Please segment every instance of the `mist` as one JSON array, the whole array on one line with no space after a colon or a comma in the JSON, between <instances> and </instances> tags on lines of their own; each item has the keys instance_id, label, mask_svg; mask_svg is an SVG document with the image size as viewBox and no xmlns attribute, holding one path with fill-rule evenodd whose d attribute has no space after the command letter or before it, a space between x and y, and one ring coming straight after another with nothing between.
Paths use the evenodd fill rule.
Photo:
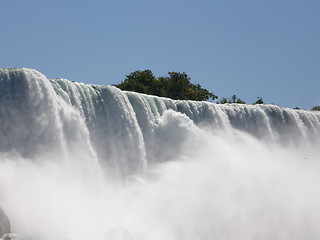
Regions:
<instances>
[{"instance_id":1,"label":"mist","mask_svg":"<svg viewBox=\"0 0 320 240\"><path fill-rule=\"evenodd\" d=\"M2 73L2 81L37 82L36 86L46 89L46 98L36 94L37 90L16 91L8 88L0 97L0 103L11 103L10 108L0 107L2 138L0 142L0 203L11 221L11 231L20 235L22 239L45 240L57 239L74 240L80 239L131 240L222 239L319 239L320 233L319 145L320 114L303 111L297 111L271 106L218 106L214 104L178 101L124 92L111 87L102 87L94 91L92 87L60 80L50 82L42 75L32 70L17 70L13 73ZM28 118L35 118L30 125L13 132L2 126L10 126L10 122L29 121ZM28 117L13 100L22 97L28 106ZM38 99L43 104L34 104L34 98ZM31 96L29 103L24 95ZM28 149L23 146L25 140L28 144ZM53 119L45 121L47 116ZM8 115L11 119L3 120Z\"/></svg>"}]
</instances>

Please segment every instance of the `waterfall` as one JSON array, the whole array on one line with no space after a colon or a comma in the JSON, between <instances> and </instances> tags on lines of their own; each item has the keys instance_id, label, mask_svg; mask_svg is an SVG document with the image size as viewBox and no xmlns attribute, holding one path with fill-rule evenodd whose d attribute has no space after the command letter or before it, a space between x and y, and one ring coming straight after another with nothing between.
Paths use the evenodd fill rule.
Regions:
<instances>
[{"instance_id":1,"label":"waterfall","mask_svg":"<svg viewBox=\"0 0 320 240\"><path fill-rule=\"evenodd\" d=\"M320 210L318 206L320 191L317 186L320 182L319 171L320 113L308 111L283 108L273 105L247 105L175 100L120 90L113 86L100 86L74 82L64 79L49 79L38 71L30 69L0 69L0 203L11 220L12 230L32 239L85 239L89 238L106 239L313 239L320 238Z\"/></svg>"}]
</instances>

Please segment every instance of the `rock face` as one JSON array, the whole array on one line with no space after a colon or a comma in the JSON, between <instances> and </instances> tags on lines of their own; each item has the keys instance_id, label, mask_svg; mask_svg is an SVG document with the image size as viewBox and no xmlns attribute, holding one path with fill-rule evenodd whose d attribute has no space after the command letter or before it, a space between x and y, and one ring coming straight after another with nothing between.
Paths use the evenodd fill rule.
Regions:
<instances>
[{"instance_id":1,"label":"rock face","mask_svg":"<svg viewBox=\"0 0 320 240\"><path fill-rule=\"evenodd\" d=\"M4 234L9 233L10 233L10 221L8 217L1 207L0 208L0 236L1 238Z\"/></svg>"}]
</instances>

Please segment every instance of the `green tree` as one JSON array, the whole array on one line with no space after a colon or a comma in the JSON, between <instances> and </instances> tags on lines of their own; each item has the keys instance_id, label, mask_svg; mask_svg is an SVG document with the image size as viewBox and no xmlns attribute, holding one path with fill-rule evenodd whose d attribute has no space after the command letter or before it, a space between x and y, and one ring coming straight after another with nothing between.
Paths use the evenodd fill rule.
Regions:
<instances>
[{"instance_id":1,"label":"green tree","mask_svg":"<svg viewBox=\"0 0 320 240\"><path fill-rule=\"evenodd\" d=\"M320 111L320 106L316 106L311 109L311 110L316 111Z\"/></svg>"},{"instance_id":2,"label":"green tree","mask_svg":"<svg viewBox=\"0 0 320 240\"><path fill-rule=\"evenodd\" d=\"M206 89L202 88L199 84L192 85L194 84L190 84L190 85L187 91L187 98L190 99L198 101L207 100L213 100L218 98L217 96L210 92Z\"/></svg>"},{"instance_id":3,"label":"green tree","mask_svg":"<svg viewBox=\"0 0 320 240\"><path fill-rule=\"evenodd\" d=\"M231 99L232 102L230 103L244 104L246 103L241 99L239 98L235 95L233 95Z\"/></svg>"},{"instance_id":4,"label":"green tree","mask_svg":"<svg viewBox=\"0 0 320 240\"><path fill-rule=\"evenodd\" d=\"M136 71L126 76L125 80L119 84L115 86L123 90L133 91L137 92L166 97L173 99L188 100L195 100L199 101L208 100L213 100L218 97L206 89L202 88L199 84L192 84L189 76L184 72L183 73L177 72L168 72L169 76L167 77L163 77L155 78L150 70L146 70L144 71Z\"/></svg>"},{"instance_id":5,"label":"green tree","mask_svg":"<svg viewBox=\"0 0 320 240\"><path fill-rule=\"evenodd\" d=\"M230 103L245 104L245 102L241 99L239 98L235 95L233 95L230 99L224 98L226 97L221 98L221 100L216 103L223 104Z\"/></svg>"},{"instance_id":6,"label":"green tree","mask_svg":"<svg viewBox=\"0 0 320 240\"><path fill-rule=\"evenodd\" d=\"M220 104L225 104L230 103L228 99L224 97L223 97L220 99L221 100L216 103Z\"/></svg>"},{"instance_id":7,"label":"green tree","mask_svg":"<svg viewBox=\"0 0 320 240\"><path fill-rule=\"evenodd\" d=\"M174 99L178 99L183 100L188 99L187 95L189 95L187 93L190 86L190 79L186 73L185 72L181 73L177 72L169 72L168 82L168 97Z\"/></svg>"},{"instance_id":8,"label":"green tree","mask_svg":"<svg viewBox=\"0 0 320 240\"><path fill-rule=\"evenodd\" d=\"M150 94L154 94L155 90L157 86L156 79L153 74L151 70L146 70L142 71L138 70L138 71L133 72L126 76L125 80L121 83L117 85L116 86L122 90L132 91L141 93Z\"/></svg>"},{"instance_id":9,"label":"green tree","mask_svg":"<svg viewBox=\"0 0 320 240\"><path fill-rule=\"evenodd\" d=\"M264 102L262 98L261 97L257 97L257 99L253 104L253 105L260 104L264 104Z\"/></svg>"},{"instance_id":10,"label":"green tree","mask_svg":"<svg viewBox=\"0 0 320 240\"><path fill-rule=\"evenodd\" d=\"M154 95L160 96L163 97L168 97L169 87L169 82L167 78L163 77L159 77L157 80L157 85L156 90Z\"/></svg>"}]
</instances>

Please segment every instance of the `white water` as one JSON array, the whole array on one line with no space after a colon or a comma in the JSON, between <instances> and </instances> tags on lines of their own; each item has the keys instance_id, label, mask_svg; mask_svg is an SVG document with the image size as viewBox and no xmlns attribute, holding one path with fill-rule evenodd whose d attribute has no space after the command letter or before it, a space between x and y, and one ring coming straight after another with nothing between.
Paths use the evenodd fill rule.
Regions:
<instances>
[{"instance_id":1,"label":"white water","mask_svg":"<svg viewBox=\"0 0 320 240\"><path fill-rule=\"evenodd\" d=\"M36 71L28 69L0 69L0 204L11 220L12 231L35 240L68 239L112 239L156 240L233 239L320 239L320 161L319 157L320 125L320 114L308 111L285 109L276 106L260 105L219 105L202 102L178 101L122 91L110 86L92 86L61 79L48 80L45 76Z\"/></svg>"}]
</instances>

